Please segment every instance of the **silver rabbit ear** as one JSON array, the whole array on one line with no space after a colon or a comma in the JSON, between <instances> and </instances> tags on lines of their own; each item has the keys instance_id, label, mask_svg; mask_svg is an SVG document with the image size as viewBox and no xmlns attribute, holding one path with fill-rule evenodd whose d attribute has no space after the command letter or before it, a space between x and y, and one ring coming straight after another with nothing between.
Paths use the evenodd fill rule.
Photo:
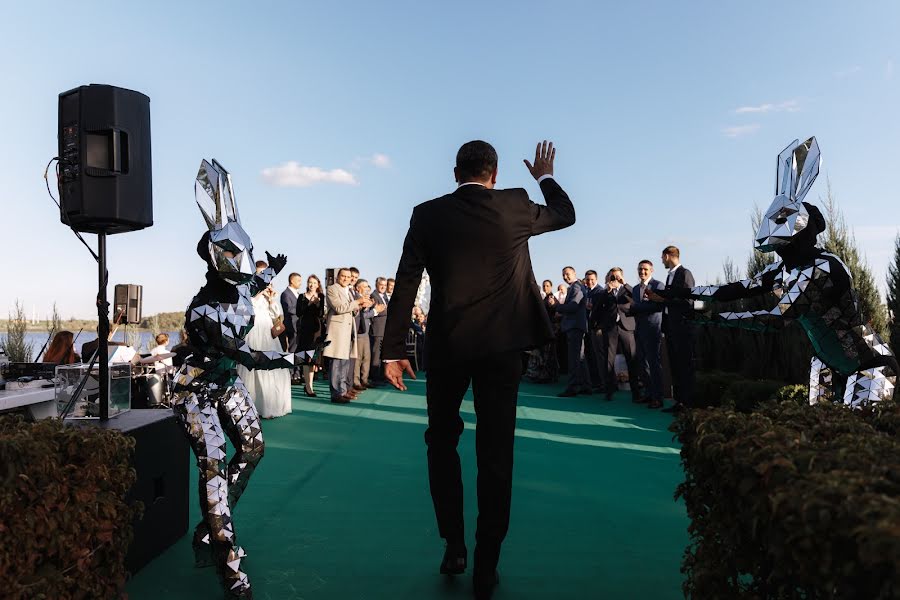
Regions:
<instances>
[{"instance_id":1,"label":"silver rabbit ear","mask_svg":"<svg viewBox=\"0 0 900 600\"><path fill-rule=\"evenodd\" d=\"M778 155L776 179L776 196L783 195L789 198L793 202L800 203L811 187L819 172L821 157L816 139L813 135L801 144L797 139L790 144Z\"/></svg>"},{"instance_id":2,"label":"silver rabbit ear","mask_svg":"<svg viewBox=\"0 0 900 600\"><path fill-rule=\"evenodd\" d=\"M796 168L794 201L801 202L813 184L819 173L821 161L821 157L816 138L813 136L808 139L795 150L794 155Z\"/></svg>"},{"instance_id":3,"label":"silver rabbit ear","mask_svg":"<svg viewBox=\"0 0 900 600\"><path fill-rule=\"evenodd\" d=\"M234 221L240 222L239 214L237 209L235 197L233 189L231 175L219 162L213 159L213 165L220 174L220 179L222 182L222 197L226 215Z\"/></svg>"},{"instance_id":4,"label":"silver rabbit ear","mask_svg":"<svg viewBox=\"0 0 900 600\"><path fill-rule=\"evenodd\" d=\"M221 229L230 221L240 222L236 208L230 174L214 159L211 164L203 159L195 183L195 198L210 231Z\"/></svg>"}]
</instances>

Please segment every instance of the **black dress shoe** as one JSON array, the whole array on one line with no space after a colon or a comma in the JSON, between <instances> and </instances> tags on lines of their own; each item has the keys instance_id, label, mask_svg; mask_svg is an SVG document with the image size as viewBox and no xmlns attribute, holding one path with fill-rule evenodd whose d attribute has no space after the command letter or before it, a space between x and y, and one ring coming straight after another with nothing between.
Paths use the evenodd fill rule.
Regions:
<instances>
[{"instance_id":1,"label":"black dress shoe","mask_svg":"<svg viewBox=\"0 0 900 600\"><path fill-rule=\"evenodd\" d=\"M317 397L317 394L313 391L304 390L306 396L309 397Z\"/></svg>"},{"instance_id":2,"label":"black dress shoe","mask_svg":"<svg viewBox=\"0 0 900 600\"><path fill-rule=\"evenodd\" d=\"M647 404L647 408L651 409L655 409L662 408L663 404L661 400L652 400Z\"/></svg>"},{"instance_id":3,"label":"black dress shoe","mask_svg":"<svg viewBox=\"0 0 900 600\"><path fill-rule=\"evenodd\" d=\"M467 564L467 550L465 546L460 544L449 544L448 542L440 567L440 573L446 575L457 575L461 574L465 571Z\"/></svg>"},{"instance_id":4,"label":"black dress shoe","mask_svg":"<svg viewBox=\"0 0 900 600\"><path fill-rule=\"evenodd\" d=\"M570 390L567 389L557 394L558 397L575 397L577 394L577 392Z\"/></svg>"},{"instance_id":5,"label":"black dress shoe","mask_svg":"<svg viewBox=\"0 0 900 600\"><path fill-rule=\"evenodd\" d=\"M494 591L500 580L499 573L495 570L486 576L476 572L473 577L473 592L476 600L489 600L493 595Z\"/></svg>"}]
</instances>

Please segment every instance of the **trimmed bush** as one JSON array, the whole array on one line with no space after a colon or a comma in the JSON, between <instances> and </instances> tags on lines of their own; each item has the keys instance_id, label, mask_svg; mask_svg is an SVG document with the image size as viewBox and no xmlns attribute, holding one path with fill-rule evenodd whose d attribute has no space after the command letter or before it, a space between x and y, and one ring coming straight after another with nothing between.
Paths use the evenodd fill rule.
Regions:
<instances>
[{"instance_id":1,"label":"trimmed bush","mask_svg":"<svg viewBox=\"0 0 900 600\"><path fill-rule=\"evenodd\" d=\"M785 386L782 382L770 380L748 379L743 377L738 374L720 371L701 371L696 374L694 397L696 407L717 407L721 406L733 408L745 412L751 411L761 402L774 399L782 388L807 388L803 386Z\"/></svg>"},{"instance_id":2,"label":"trimmed bush","mask_svg":"<svg viewBox=\"0 0 900 600\"><path fill-rule=\"evenodd\" d=\"M794 401L764 403L750 414L727 409L694 410L681 414L671 428L683 445L681 456L687 480L677 488L676 496L684 499L690 520L690 542L683 559L683 591L686 598L785 599L900 599L900 437L900 405L884 402L864 412L830 404L804 406ZM796 391L782 390L782 396L793 397Z\"/></svg>"},{"instance_id":3,"label":"trimmed bush","mask_svg":"<svg viewBox=\"0 0 900 600\"><path fill-rule=\"evenodd\" d=\"M132 537L132 520L143 508L126 504L125 497L137 477L130 463L135 440L117 431L64 426L58 419L27 423L20 417L0 416L0 548L0 576L4 598L44 598L53 600L75 598L114 598L124 595L125 576L124 559Z\"/></svg>"}]
</instances>

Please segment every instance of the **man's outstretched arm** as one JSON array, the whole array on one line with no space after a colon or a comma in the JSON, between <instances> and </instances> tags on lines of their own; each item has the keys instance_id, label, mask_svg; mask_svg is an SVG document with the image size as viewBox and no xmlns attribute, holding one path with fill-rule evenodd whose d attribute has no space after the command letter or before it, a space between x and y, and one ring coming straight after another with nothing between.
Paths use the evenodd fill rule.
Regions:
<instances>
[{"instance_id":1,"label":"man's outstretched arm","mask_svg":"<svg viewBox=\"0 0 900 600\"><path fill-rule=\"evenodd\" d=\"M402 255L397 269L394 293L391 299L391 309L388 313L382 346L382 359L385 364L385 376L392 385L401 390L406 390L403 380L404 371L415 380L415 374L406 356L406 339L412 310L425 265L425 255L421 229L417 222L417 215L414 209L410 224L404 243Z\"/></svg>"}]
</instances>

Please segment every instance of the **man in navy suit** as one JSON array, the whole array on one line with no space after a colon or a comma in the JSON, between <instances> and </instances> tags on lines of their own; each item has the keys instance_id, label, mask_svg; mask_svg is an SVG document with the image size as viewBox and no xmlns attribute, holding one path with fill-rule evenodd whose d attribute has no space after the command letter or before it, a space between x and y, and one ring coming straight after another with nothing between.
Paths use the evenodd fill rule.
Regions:
<instances>
[{"instance_id":1,"label":"man in navy suit","mask_svg":"<svg viewBox=\"0 0 900 600\"><path fill-rule=\"evenodd\" d=\"M280 335L282 344L285 351L292 352L297 352L299 318L297 311L298 298L301 292L302 279L300 274L296 273L291 273L288 279L289 283L288 287L281 293L280 300L284 316L285 331Z\"/></svg>"},{"instance_id":2,"label":"man in navy suit","mask_svg":"<svg viewBox=\"0 0 900 600\"><path fill-rule=\"evenodd\" d=\"M638 397L637 381L639 377L635 368L635 319L630 313L632 302L632 290L624 281L622 270L617 267L610 270L606 277L606 289L594 302L589 322L592 329L602 331L604 340L602 347L605 363L601 366L603 370L606 399L612 401L614 392L619 388L615 370L615 361L618 353L623 354L627 365L633 400L637 401Z\"/></svg>"},{"instance_id":3,"label":"man in navy suit","mask_svg":"<svg viewBox=\"0 0 900 600\"><path fill-rule=\"evenodd\" d=\"M585 353L588 370L594 389L605 389L604 383L605 379L603 375L606 363L605 349L603 345L603 331L591 328L589 322L589 330L585 337ZM605 291L605 285L599 283L597 271L588 269L585 274L584 282L586 287L585 295L587 299L586 308L589 317L595 302L602 301L602 295Z\"/></svg>"},{"instance_id":4,"label":"man in navy suit","mask_svg":"<svg viewBox=\"0 0 900 600\"><path fill-rule=\"evenodd\" d=\"M561 330L566 336L567 342L569 379L566 389L557 395L561 397L570 397L579 394L591 394L591 380L585 357L585 335L588 329L587 314L587 299L585 286L578 280L574 267L568 266L563 269L562 275L565 281L569 285L565 301L557 306L557 313L562 315L561 324Z\"/></svg>"},{"instance_id":5,"label":"man in navy suit","mask_svg":"<svg viewBox=\"0 0 900 600\"><path fill-rule=\"evenodd\" d=\"M653 278L653 263L648 260L641 260L637 269L640 282L633 289L633 303L630 311L636 322L635 334L637 354L637 364L644 391L643 401L648 401L648 408L657 409L663 406L661 347L662 306L658 303L649 300L646 292L662 290L664 286L661 282Z\"/></svg>"}]
</instances>

